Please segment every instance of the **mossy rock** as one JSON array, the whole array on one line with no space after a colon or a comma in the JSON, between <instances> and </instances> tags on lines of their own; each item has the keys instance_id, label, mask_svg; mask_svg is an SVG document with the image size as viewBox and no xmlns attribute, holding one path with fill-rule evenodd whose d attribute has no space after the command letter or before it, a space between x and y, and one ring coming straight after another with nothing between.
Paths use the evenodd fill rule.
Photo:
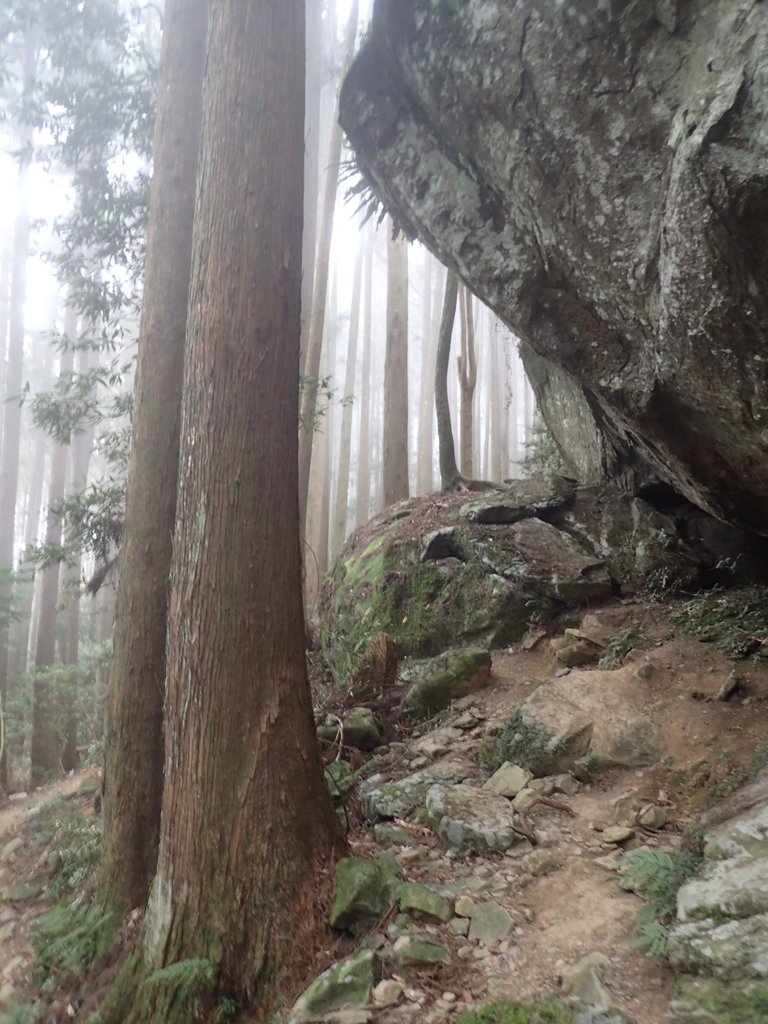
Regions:
<instances>
[{"instance_id":1,"label":"mossy rock","mask_svg":"<svg viewBox=\"0 0 768 1024\"><path fill-rule=\"evenodd\" d=\"M695 978L685 977L679 981L670 1003L667 1019L670 1024L764 1024L768 1019L768 985L755 983L735 985L712 978Z\"/></svg>"},{"instance_id":2,"label":"mossy rock","mask_svg":"<svg viewBox=\"0 0 768 1024\"><path fill-rule=\"evenodd\" d=\"M379 957L372 950L363 950L333 965L315 979L295 1003L288 1020L289 1024L300 1024L307 1020L316 1020L319 1015L348 1006L365 1006L370 1000L371 991L381 978L381 966Z\"/></svg>"},{"instance_id":3,"label":"mossy rock","mask_svg":"<svg viewBox=\"0 0 768 1024\"><path fill-rule=\"evenodd\" d=\"M454 700L470 695L486 685L491 669L491 657L487 651L479 648L452 648L442 654L430 659L411 663L402 673L404 680L411 683L402 705L402 713L414 717L427 717L449 706Z\"/></svg>"},{"instance_id":4,"label":"mossy rock","mask_svg":"<svg viewBox=\"0 0 768 1024\"><path fill-rule=\"evenodd\" d=\"M547 618L570 604L576 605L609 596L613 585L600 556L535 515L570 501L574 489L560 478L514 482L468 503L466 493L443 495L437 503L431 495L399 503L351 536L325 584L320 603L320 640L323 654L337 682L348 682L374 638L383 633L392 637L401 656L429 657L456 645L488 648L513 642L523 637L533 616Z\"/></svg>"},{"instance_id":5,"label":"mossy rock","mask_svg":"<svg viewBox=\"0 0 768 1024\"><path fill-rule=\"evenodd\" d=\"M383 854L374 860L351 857L340 859L336 869L336 892L330 914L330 923L332 927L358 934L377 922L385 916L396 900L398 888L402 880L402 872L396 860L388 854Z\"/></svg>"}]
</instances>

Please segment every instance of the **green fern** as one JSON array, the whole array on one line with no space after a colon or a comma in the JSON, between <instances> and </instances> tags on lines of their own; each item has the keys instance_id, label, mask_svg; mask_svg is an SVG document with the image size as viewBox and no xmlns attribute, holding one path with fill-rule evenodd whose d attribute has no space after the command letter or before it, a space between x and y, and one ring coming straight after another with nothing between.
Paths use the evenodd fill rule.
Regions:
<instances>
[{"instance_id":1,"label":"green fern","mask_svg":"<svg viewBox=\"0 0 768 1024\"><path fill-rule=\"evenodd\" d=\"M653 848L642 848L627 854L620 862L618 880L621 887L640 893L646 898L647 904L636 916L632 945L636 948L647 948L648 955L658 957L666 955L669 931L668 926L675 916L678 889L700 868L702 857L693 851L682 851L674 855Z\"/></svg>"},{"instance_id":2,"label":"green fern","mask_svg":"<svg viewBox=\"0 0 768 1024\"><path fill-rule=\"evenodd\" d=\"M214 980L214 968L209 960L202 958L191 958L176 962L153 972L145 981L143 985L150 986L165 984L179 989L185 993L191 993L196 990L211 986Z\"/></svg>"},{"instance_id":3,"label":"green fern","mask_svg":"<svg viewBox=\"0 0 768 1024\"><path fill-rule=\"evenodd\" d=\"M109 945L119 924L120 914L103 912L95 905L82 904L55 907L37 920L32 937L33 945L37 953L37 966L45 977L56 971L76 971L100 958Z\"/></svg>"}]
</instances>

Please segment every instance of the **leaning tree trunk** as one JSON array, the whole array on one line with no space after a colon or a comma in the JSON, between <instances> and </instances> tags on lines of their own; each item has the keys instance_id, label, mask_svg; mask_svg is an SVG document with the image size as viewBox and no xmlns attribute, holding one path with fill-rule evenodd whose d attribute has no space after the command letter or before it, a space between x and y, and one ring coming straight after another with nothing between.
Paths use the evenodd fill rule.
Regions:
<instances>
[{"instance_id":1,"label":"leaning tree trunk","mask_svg":"<svg viewBox=\"0 0 768 1024\"><path fill-rule=\"evenodd\" d=\"M125 908L144 905L156 865L163 780L162 720L169 576L176 507L180 410L198 148L207 7L206 0L166 0L149 224L149 240L133 414L133 440L129 469L114 648L109 684L105 760L105 833L102 878L106 899Z\"/></svg>"},{"instance_id":2,"label":"leaning tree trunk","mask_svg":"<svg viewBox=\"0 0 768 1024\"><path fill-rule=\"evenodd\" d=\"M390 222L388 245L387 311L387 327L385 371L383 454L383 500L386 507L409 496L408 459L408 363L407 354L408 332L408 264L407 243L404 237L395 238Z\"/></svg>"},{"instance_id":3,"label":"leaning tree trunk","mask_svg":"<svg viewBox=\"0 0 768 1024\"><path fill-rule=\"evenodd\" d=\"M342 843L318 756L305 664L298 512L297 441L303 143L303 4L298 0L232 0L211 6L183 400L178 505L172 569L165 707L165 775L159 856L142 945L119 979L101 1018L126 1024L185 1024L209 1018L216 1001L227 996L249 1019L266 1020L281 990L307 967L323 929L316 912L328 891L333 860ZM213 980L190 992L189 972L176 971L136 989L141 977L179 961L205 962Z\"/></svg>"},{"instance_id":4,"label":"leaning tree trunk","mask_svg":"<svg viewBox=\"0 0 768 1024\"><path fill-rule=\"evenodd\" d=\"M440 472L442 490L449 490L456 487L463 481L457 466L448 394L447 378L450 361L450 350L457 303L458 287L458 279L456 274L449 270L446 275L445 292L439 332L437 353L435 367L435 401L438 435Z\"/></svg>"}]
</instances>

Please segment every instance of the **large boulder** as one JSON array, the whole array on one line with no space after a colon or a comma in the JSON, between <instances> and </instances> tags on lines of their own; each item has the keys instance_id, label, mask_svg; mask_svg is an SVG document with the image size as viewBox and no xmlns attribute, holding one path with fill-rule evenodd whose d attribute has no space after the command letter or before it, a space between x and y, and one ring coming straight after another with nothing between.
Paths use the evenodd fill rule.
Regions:
<instances>
[{"instance_id":1,"label":"large boulder","mask_svg":"<svg viewBox=\"0 0 768 1024\"><path fill-rule=\"evenodd\" d=\"M669 1024L696 1024L700 1021L738 1020L740 1024L762 1024L768 1017L768 836L768 773L763 775L724 802L709 818L716 823L704 833L704 865L700 874L682 885L677 898L677 920L669 936L669 958L678 971L686 972L670 1007Z\"/></svg>"},{"instance_id":2,"label":"large boulder","mask_svg":"<svg viewBox=\"0 0 768 1024\"><path fill-rule=\"evenodd\" d=\"M373 640L382 633L393 638L401 656L432 656L456 646L497 646L517 640L524 634L532 617L607 598L613 585L603 558L568 533L544 520L574 499L574 484L560 477L516 481L478 496L459 493L413 499L397 504L354 534L344 548L321 594L320 637L324 655L337 681L348 681Z\"/></svg>"},{"instance_id":3,"label":"large boulder","mask_svg":"<svg viewBox=\"0 0 768 1024\"><path fill-rule=\"evenodd\" d=\"M547 422L584 480L608 473L632 486L655 479L666 482L702 509L765 534L768 493L768 438L764 410L768 388L768 133L768 5L759 2L652 0L582 4L548 0L446 3L435 0L376 0L371 30L341 90L341 119L370 187L405 229L418 237L515 331Z\"/></svg>"}]
</instances>

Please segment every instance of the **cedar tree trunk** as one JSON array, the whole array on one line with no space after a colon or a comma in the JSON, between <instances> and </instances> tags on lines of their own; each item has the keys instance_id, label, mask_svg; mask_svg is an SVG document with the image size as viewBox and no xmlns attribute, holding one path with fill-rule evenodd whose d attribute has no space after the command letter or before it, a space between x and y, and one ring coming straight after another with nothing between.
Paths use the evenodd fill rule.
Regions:
<instances>
[{"instance_id":1,"label":"cedar tree trunk","mask_svg":"<svg viewBox=\"0 0 768 1024\"><path fill-rule=\"evenodd\" d=\"M159 85L145 287L136 376L133 427L112 667L110 674L105 745L105 832L102 880L106 899L126 909L145 904L156 863L163 780L162 726L169 571L176 507L180 410L197 163L207 7L206 0L167 0Z\"/></svg>"}]
</instances>

